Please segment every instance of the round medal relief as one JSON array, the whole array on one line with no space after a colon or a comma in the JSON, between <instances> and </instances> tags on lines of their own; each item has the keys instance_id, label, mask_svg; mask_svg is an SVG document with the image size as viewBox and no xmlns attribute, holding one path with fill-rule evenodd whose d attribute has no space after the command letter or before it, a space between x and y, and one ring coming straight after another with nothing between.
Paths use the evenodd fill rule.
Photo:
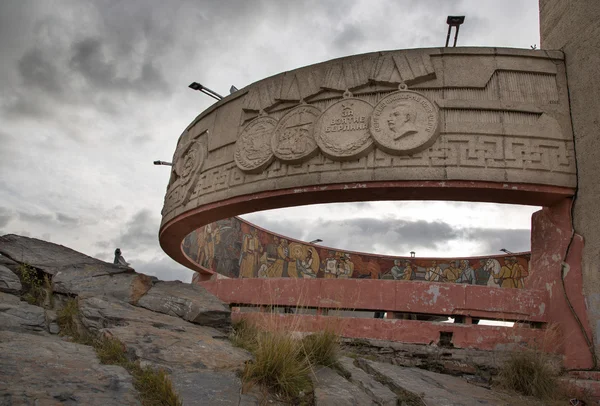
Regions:
<instances>
[{"instance_id":1,"label":"round medal relief","mask_svg":"<svg viewBox=\"0 0 600 406\"><path fill-rule=\"evenodd\" d=\"M346 98L331 105L321 116L317 121L315 125L315 139L323 154L334 160L348 160L357 159L367 154L370 150L373 144L369 131L369 117L373 111L373 107L369 103L359 99L353 98Z\"/></svg>"},{"instance_id":2,"label":"round medal relief","mask_svg":"<svg viewBox=\"0 0 600 406\"><path fill-rule=\"evenodd\" d=\"M234 158L237 165L240 169L246 172L260 172L266 168L272 161L274 157L271 148L270 143L273 132L277 124L276 120L270 117L258 117L245 126L237 140Z\"/></svg>"},{"instance_id":3,"label":"round medal relief","mask_svg":"<svg viewBox=\"0 0 600 406\"><path fill-rule=\"evenodd\" d=\"M314 124L320 114L320 110L313 106L305 105L294 108L281 118L274 132L271 142L272 151L278 159L284 162L292 164L301 162L313 156L318 151L317 146L314 136Z\"/></svg>"},{"instance_id":4,"label":"round medal relief","mask_svg":"<svg viewBox=\"0 0 600 406\"><path fill-rule=\"evenodd\" d=\"M423 95L412 91L400 90L385 97L377 104L371 117L370 131L378 147L391 154L400 155L410 154L424 150L434 143L439 133L439 112L437 106Z\"/></svg>"},{"instance_id":5,"label":"round medal relief","mask_svg":"<svg viewBox=\"0 0 600 406\"><path fill-rule=\"evenodd\" d=\"M184 152L176 161L174 169L177 175L182 178L183 183L187 183L191 177L192 173L202 166L204 159L205 152L201 144L197 140L189 143L180 149Z\"/></svg>"}]
</instances>

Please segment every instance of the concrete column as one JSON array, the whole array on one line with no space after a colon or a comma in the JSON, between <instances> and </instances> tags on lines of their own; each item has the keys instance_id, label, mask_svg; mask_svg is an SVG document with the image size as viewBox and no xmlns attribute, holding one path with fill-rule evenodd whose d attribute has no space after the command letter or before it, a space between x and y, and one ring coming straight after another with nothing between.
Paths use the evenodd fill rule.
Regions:
<instances>
[{"instance_id":1,"label":"concrete column","mask_svg":"<svg viewBox=\"0 0 600 406\"><path fill-rule=\"evenodd\" d=\"M574 207L574 224L576 232L582 236L584 241L582 260L583 290L597 354L600 354L600 116L600 0L540 0L540 29L542 49L563 50L565 59L575 145L575 152L578 169L578 192Z\"/></svg>"}]
</instances>

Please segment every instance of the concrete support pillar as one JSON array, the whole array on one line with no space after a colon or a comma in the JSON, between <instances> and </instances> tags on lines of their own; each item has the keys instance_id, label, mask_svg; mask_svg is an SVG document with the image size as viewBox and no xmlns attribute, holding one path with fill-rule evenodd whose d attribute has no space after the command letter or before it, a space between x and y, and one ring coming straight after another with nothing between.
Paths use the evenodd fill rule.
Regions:
<instances>
[{"instance_id":1,"label":"concrete support pillar","mask_svg":"<svg viewBox=\"0 0 600 406\"><path fill-rule=\"evenodd\" d=\"M600 113L600 0L540 0L540 29L542 49L564 51L575 146L575 153L578 170L578 191L574 207L574 223L576 232L584 238L582 262L583 290L597 354L600 354L600 204Z\"/></svg>"}]
</instances>

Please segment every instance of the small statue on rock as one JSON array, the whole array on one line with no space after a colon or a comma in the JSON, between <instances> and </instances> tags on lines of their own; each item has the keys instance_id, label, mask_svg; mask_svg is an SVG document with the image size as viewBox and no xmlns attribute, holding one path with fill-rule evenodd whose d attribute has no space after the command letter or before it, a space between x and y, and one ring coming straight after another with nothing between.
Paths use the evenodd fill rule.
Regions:
<instances>
[{"instance_id":1,"label":"small statue on rock","mask_svg":"<svg viewBox=\"0 0 600 406\"><path fill-rule=\"evenodd\" d=\"M116 265L129 266L129 263L125 261L124 257L121 255L121 251L120 248L116 248L115 253L114 262L112 262Z\"/></svg>"}]
</instances>

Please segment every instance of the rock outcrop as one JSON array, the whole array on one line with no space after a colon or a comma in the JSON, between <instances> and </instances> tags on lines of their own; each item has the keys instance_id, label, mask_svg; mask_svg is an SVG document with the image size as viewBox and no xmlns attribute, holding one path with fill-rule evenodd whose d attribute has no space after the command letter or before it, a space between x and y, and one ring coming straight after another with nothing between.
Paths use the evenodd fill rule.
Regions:
<instances>
[{"instance_id":1,"label":"rock outcrop","mask_svg":"<svg viewBox=\"0 0 600 406\"><path fill-rule=\"evenodd\" d=\"M227 337L231 319L229 307L201 287L175 282L162 282L153 277L137 273L131 268L106 263L65 247L36 239L13 235L0 236L0 360L0 405L32 404L107 405L137 405L139 401L129 373L121 366L101 365L92 347L71 342L68 337L58 335L57 313L68 299L76 298L79 310L79 323L89 332L114 337L123 343L129 357L142 365L163 369L169 373L174 386L185 405L256 405L256 397L241 394L242 385L237 373L252 356L246 351L232 346ZM53 300L38 306L27 303L18 296L23 289L18 277L20 264L26 264L51 277Z\"/></svg>"},{"instance_id":2,"label":"rock outcrop","mask_svg":"<svg viewBox=\"0 0 600 406\"><path fill-rule=\"evenodd\" d=\"M139 405L132 383L132 378L126 370L120 366L104 365L100 363L93 348L88 346L69 342L56 336L40 335L9 331L0 331L0 405L85 405L96 406L119 405Z\"/></svg>"},{"instance_id":3,"label":"rock outcrop","mask_svg":"<svg viewBox=\"0 0 600 406\"><path fill-rule=\"evenodd\" d=\"M190 322L203 325L218 327L231 324L230 309L204 288L198 285L185 284L178 281L171 282L158 282L136 303L140 306L153 311L179 317Z\"/></svg>"}]
</instances>

